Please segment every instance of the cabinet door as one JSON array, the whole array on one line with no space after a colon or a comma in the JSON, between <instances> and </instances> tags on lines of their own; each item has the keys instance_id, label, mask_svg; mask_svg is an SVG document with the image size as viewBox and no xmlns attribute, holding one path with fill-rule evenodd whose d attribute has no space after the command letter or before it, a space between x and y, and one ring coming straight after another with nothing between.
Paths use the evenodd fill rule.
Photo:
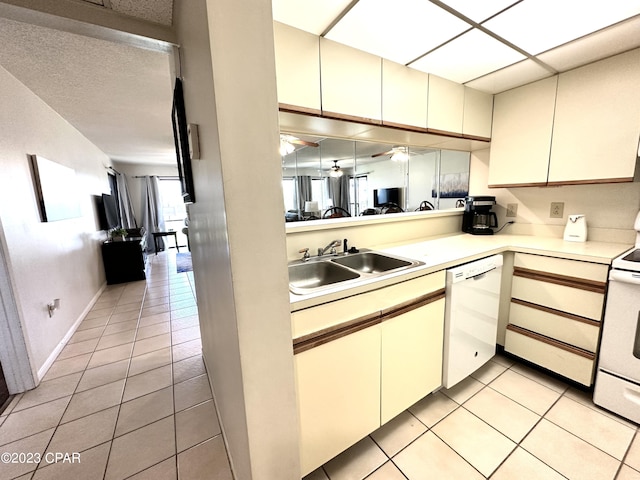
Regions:
<instances>
[{"instance_id":1,"label":"cabinet door","mask_svg":"<svg viewBox=\"0 0 640 480\"><path fill-rule=\"evenodd\" d=\"M300 439L302 474L304 476L378 428L380 424L380 325L376 325L300 353L294 356L300 424Z\"/></svg>"},{"instance_id":2,"label":"cabinet door","mask_svg":"<svg viewBox=\"0 0 640 480\"><path fill-rule=\"evenodd\" d=\"M400 64L383 59L382 94L382 117L383 123L389 125L406 126L427 128L427 108L429 76L425 73L412 69Z\"/></svg>"},{"instance_id":3,"label":"cabinet door","mask_svg":"<svg viewBox=\"0 0 640 480\"><path fill-rule=\"evenodd\" d=\"M442 385L443 333L444 325L444 312L445 300L442 299L410 311L382 323L382 379L381 424L385 423Z\"/></svg>"},{"instance_id":4,"label":"cabinet door","mask_svg":"<svg viewBox=\"0 0 640 480\"><path fill-rule=\"evenodd\" d=\"M493 95L482 92L468 87L464 87L464 102L462 131L463 135L486 138L491 138L491 133L493 106Z\"/></svg>"},{"instance_id":5,"label":"cabinet door","mask_svg":"<svg viewBox=\"0 0 640 480\"><path fill-rule=\"evenodd\" d=\"M640 84L640 48L632 51L561 74L559 78L549 173L549 183L564 183L609 181L633 181L640 133L640 96L637 89Z\"/></svg>"},{"instance_id":6,"label":"cabinet door","mask_svg":"<svg viewBox=\"0 0 640 480\"><path fill-rule=\"evenodd\" d=\"M556 92L557 76L556 76L499 94L494 97L494 107L489 172L489 187L522 185L522 186L545 185L547 181Z\"/></svg>"},{"instance_id":7,"label":"cabinet door","mask_svg":"<svg viewBox=\"0 0 640 480\"><path fill-rule=\"evenodd\" d=\"M464 94L464 86L446 79L429 74L428 110L427 121L427 127L434 130L446 132L462 134L463 124Z\"/></svg>"},{"instance_id":8,"label":"cabinet door","mask_svg":"<svg viewBox=\"0 0 640 480\"><path fill-rule=\"evenodd\" d=\"M347 118L358 119L370 122L381 123L381 96L382 86L381 71L382 67L381 58L327 39L320 38L322 109L324 115L338 114Z\"/></svg>"},{"instance_id":9,"label":"cabinet door","mask_svg":"<svg viewBox=\"0 0 640 480\"><path fill-rule=\"evenodd\" d=\"M278 22L274 22L275 57L276 65L278 99L279 103L288 106L303 107L299 110L317 113L321 112L320 84L319 37Z\"/></svg>"}]
</instances>

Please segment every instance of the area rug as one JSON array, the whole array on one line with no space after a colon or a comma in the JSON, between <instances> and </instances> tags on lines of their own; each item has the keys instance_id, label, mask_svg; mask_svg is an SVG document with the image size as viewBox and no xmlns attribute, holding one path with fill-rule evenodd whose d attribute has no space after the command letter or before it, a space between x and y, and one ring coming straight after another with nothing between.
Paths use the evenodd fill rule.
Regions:
<instances>
[{"instance_id":1,"label":"area rug","mask_svg":"<svg viewBox=\"0 0 640 480\"><path fill-rule=\"evenodd\" d=\"M177 273L188 272L193 270L192 266L192 262L191 253L187 252L188 253L177 253L176 255Z\"/></svg>"}]
</instances>

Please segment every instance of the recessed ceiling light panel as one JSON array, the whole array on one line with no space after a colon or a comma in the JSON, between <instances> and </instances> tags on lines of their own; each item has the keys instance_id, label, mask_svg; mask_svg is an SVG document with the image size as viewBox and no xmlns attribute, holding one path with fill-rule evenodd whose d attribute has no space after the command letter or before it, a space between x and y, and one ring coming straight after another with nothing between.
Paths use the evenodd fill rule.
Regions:
<instances>
[{"instance_id":1,"label":"recessed ceiling light panel","mask_svg":"<svg viewBox=\"0 0 640 480\"><path fill-rule=\"evenodd\" d=\"M532 55L540 53L613 24L640 13L640 0L611 0L603 1L587 0L525 0L483 24L488 29Z\"/></svg>"},{"instance_id":2,"label":"recessed ceiling light panel","mask_svg":"<svg viewBox=\"0 0 640 480\"><path fill-rule=\"evenodd\" d=\"M314 0L272 0L272 5L273 19L277 21L314 34L318 35L322 34L325 30L342 12L351 2L350 0L322 0L321 2Z\"/></svg>"},{"instance_id":3,"label":"recessed ceiling light panel","mask_svg":"<svg viewBox=\"0 0 640 480\"><path fill-rule=\"evenodd\" d=\"M523 55L479 30L475 29L470 31L432 52L409 66L413 68L437 75L460 83L464 83L524 59Z\"/></svg>"},{"instance_id":4,"label":"recessed ceiling light panel","mask_svg":"<svg viewBox=\"0 0 640 480\"><path fill-rule=\"evenodd\" d=\"M326 37L335 41L399 63L405 64L470 28L469 24L431 3L424 0L396 0L392 2L385 0L361 0L329 31Z\"/></svg>"},{"instance_id":5,"label":"recessed ceiling light panel","mask_svg":"<svg viewBox=\"0 0 640 480\"><path fill-rule=\"evenodd\" d=\"M562 72L630 50L640 47L640 16L604 29L539 55L538 58L558 71Z\"/></svg>"},{"instance_id":6,"label":"recessed ceiling light panel","mask_svg":"<svg viewBox=\"0 0 640 480\"><path fill-rule=\"evenodd\" d=\"M512 89L519 86L551 76L553 73L544 68L532 60L527 59L499 70L465 84L472 88L491 94L495 94Z\"/></svg>"},{"instance_id":7,"label":"recessed ceiling light panel","mask_svg":"<svg viewBox=\"0 0 640 480\"><path fill-rule=\"evenodd\" d=\"M480 23L486 20L490 17L512 5L518 1L514 0L444 0L442 2L470 19L476 22Z\"/></svg>"}]
</instances>

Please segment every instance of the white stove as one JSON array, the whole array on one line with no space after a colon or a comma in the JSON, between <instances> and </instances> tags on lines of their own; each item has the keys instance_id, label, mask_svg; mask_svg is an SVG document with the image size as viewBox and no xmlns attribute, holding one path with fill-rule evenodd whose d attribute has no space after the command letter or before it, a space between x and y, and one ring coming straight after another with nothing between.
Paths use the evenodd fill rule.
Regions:
<instances>
[{"instance_id":1,"label":"white stove","mask_svg":"<svg viewBox=\"0 0 640 480\"><path fill-rule=\"evenodd\" d=\"M636 246L613 260L609 278L607 299L602 330L599 361L594 392L594 403L637 423L640 423L640 212L636 219L635 228L638 232Z\"/></svg>"},{"instance_id":2,"label":"white stove","mask_svg":"<svg viewBox=\"0 0 640 480\"><path fill-rule=\"evenodd\" d=\"M635 272L640 272L640 245L635 245L637 246L619 256L613 260L612 265L613 269L623 270Z\"/></svg>"}]
</instances>

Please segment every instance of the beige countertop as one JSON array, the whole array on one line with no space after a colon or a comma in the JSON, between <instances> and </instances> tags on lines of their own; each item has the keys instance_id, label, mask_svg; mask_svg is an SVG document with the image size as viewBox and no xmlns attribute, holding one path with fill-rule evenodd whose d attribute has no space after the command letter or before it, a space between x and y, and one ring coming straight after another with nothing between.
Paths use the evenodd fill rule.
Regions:
<instances>
[{"instance_id":1,"label":"beige countertop","mask_svg":"<svg viewBox=\"0 0 640 480\"><path fill-rule=\"evenodd\" d=\"M571 242L558 238L516 235L507 235L476 236L468 234L458 234L450 236L416 242L408 242L403 244L372 246L368 248L382 252L421 261L424 265L404 271L396 272L373 279L364 280L355 285L346 286L342 289L333 289L329 292L318 292L307 295L290 294L291 310L294 311L372 290L488 256L507 251L529 253L610 265L613 259L633 246L629 244L598 242Z\"/></svg>"}]
</instances>

